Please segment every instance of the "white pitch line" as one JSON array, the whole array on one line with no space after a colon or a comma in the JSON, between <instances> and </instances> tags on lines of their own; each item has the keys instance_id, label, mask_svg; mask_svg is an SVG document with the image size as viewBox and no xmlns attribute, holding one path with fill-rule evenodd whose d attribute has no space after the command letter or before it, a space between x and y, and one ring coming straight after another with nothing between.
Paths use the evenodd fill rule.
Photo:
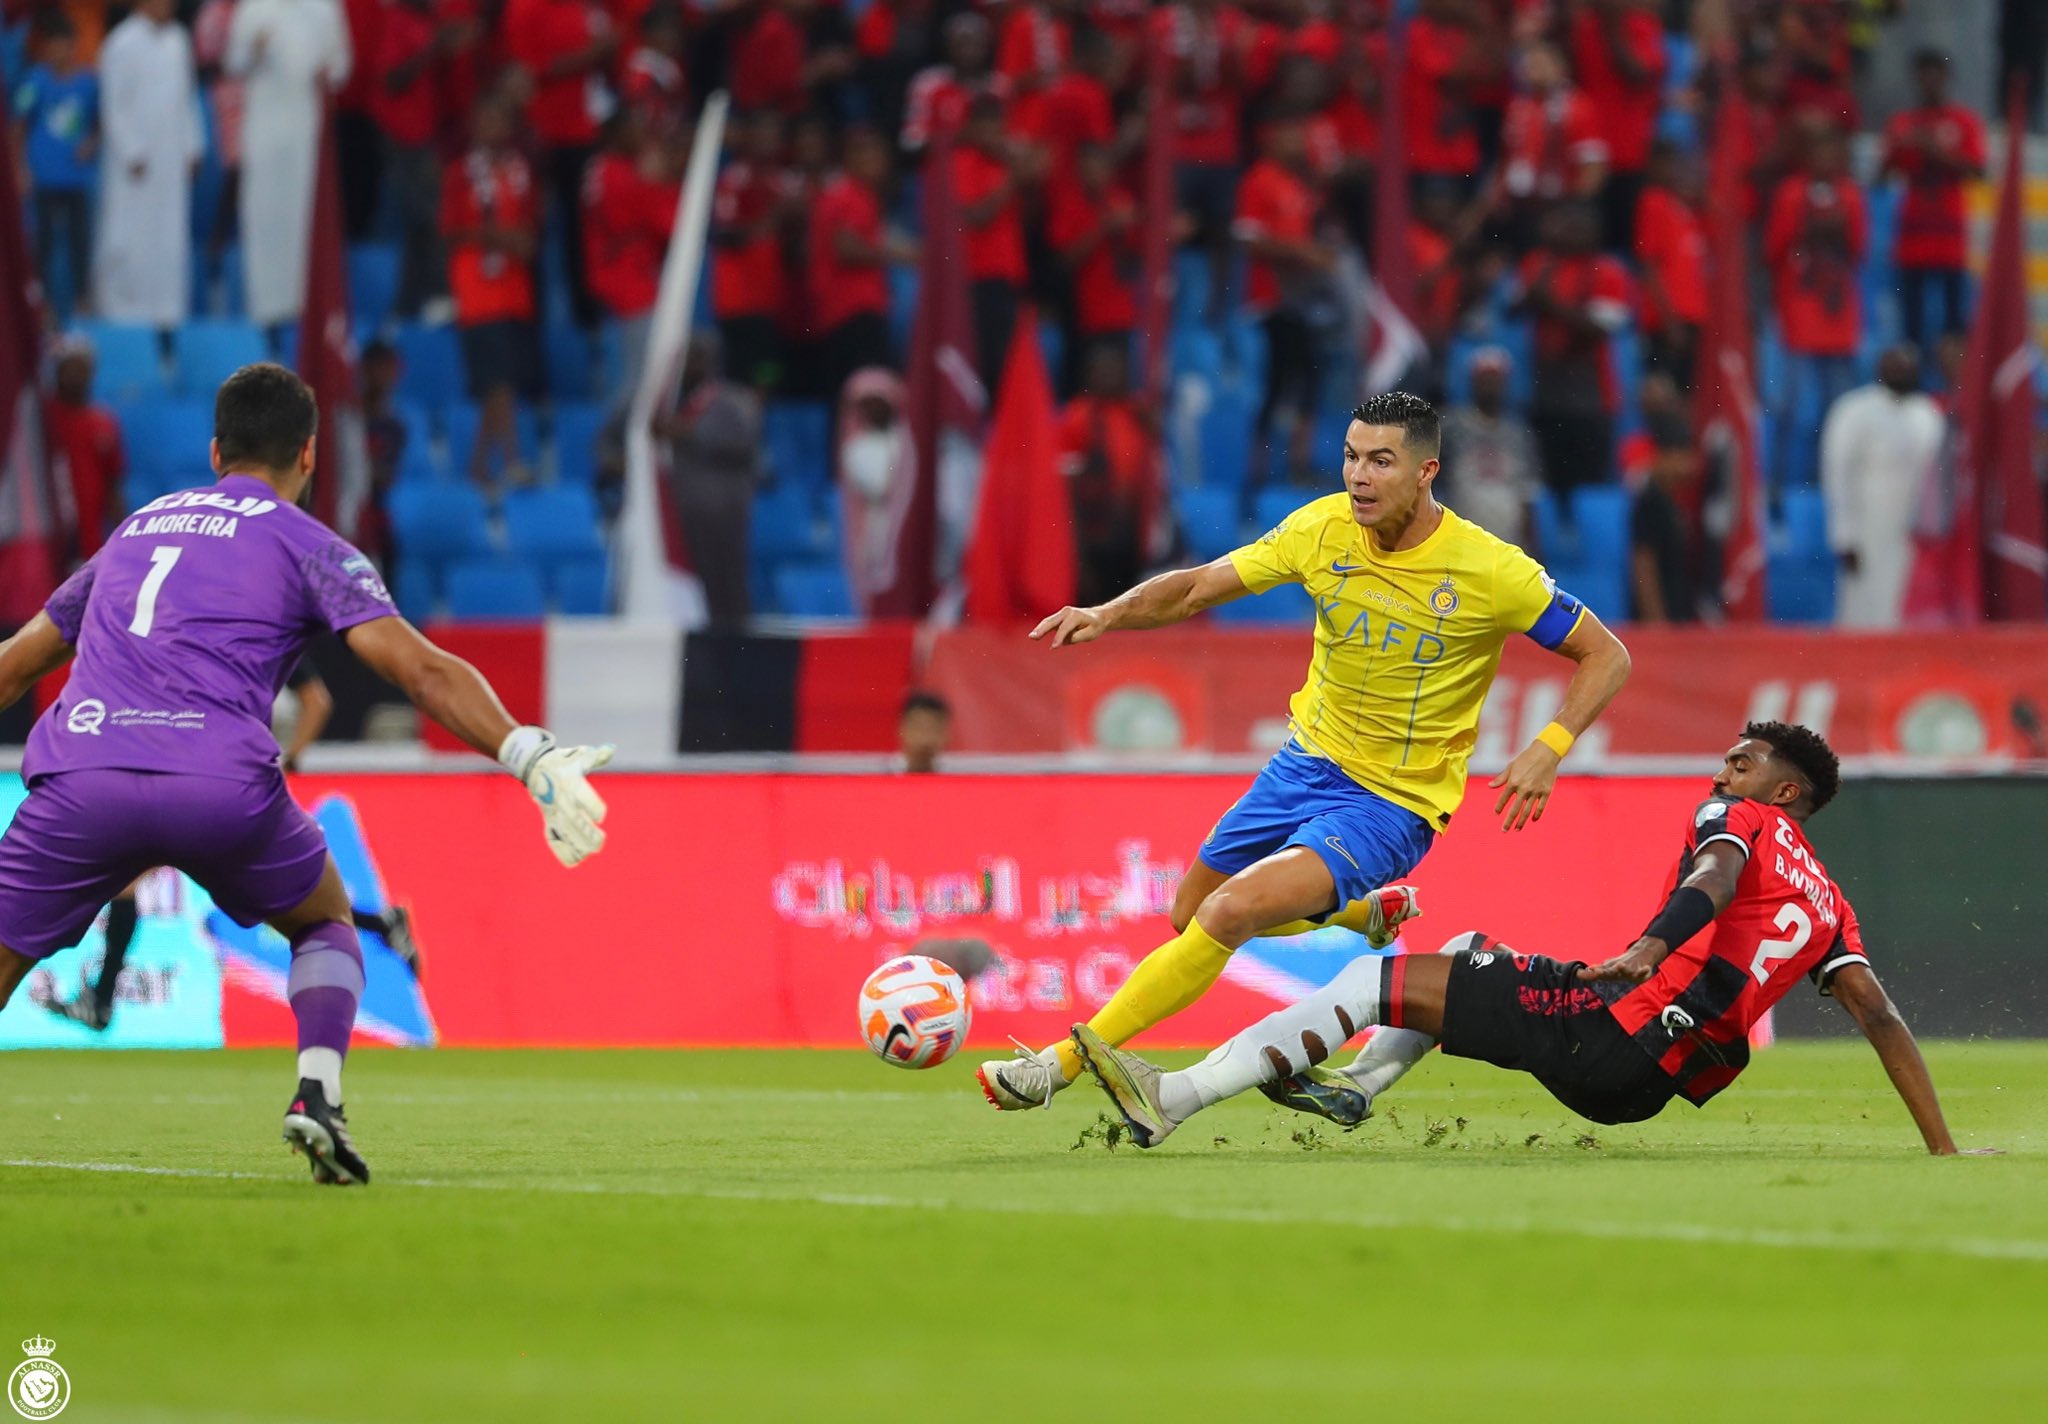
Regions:
<instances>
[{"instance_id":1,"label":"white pitch line","mask_svg":"<svg viewBox=\"0 0 2048 1424\"><path fill-rule=\"evenodd\" d=\"M1920 1237L1897 1238L1866 1234L1732 1228L1693 1223L1605 1223L1591 1220L1571 1222L1516 1216L1490 1218L1338 1213L1300 1213L1264 1208L1199 1208L1164 1205L1147 1209L1068 1202L1059 1206L861 1193L778 1192L755 1189L444 1179L393 1179L382 1185L418 1189L713 1200L753 1203L795 1203L866 1209L975 1212L1002 1215L1037 1215L1097 1218L1154 1217L1204 1224L1312 1226L1354 1230L1416 1230L1474 1234L1523 1235L1851 1253L1895 1253L2048 1263L2048 1240L2022 1238ZM284 1176L254 1172L164 1167L121 1163L10 1159L0 1162L5 1167L187 1179L285 1182Z\"/></svg>"}]
</instances>

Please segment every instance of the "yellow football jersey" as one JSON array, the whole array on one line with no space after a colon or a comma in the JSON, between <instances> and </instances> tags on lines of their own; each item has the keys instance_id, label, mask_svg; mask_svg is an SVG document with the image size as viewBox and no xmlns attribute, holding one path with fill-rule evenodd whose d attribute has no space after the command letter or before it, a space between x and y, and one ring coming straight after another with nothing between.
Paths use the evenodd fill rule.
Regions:
<instances>
[{"instance_id":1,"label":"yellow football jersey","mask_svg":"<svg viewBox=\"0 0 2048 1424\"><path fill-rule=\"evenodd\" d=\"M1340 492L1304 505L1256 542L1231 552L1230 559L1246 586L1256 594L1288 581L1303 584L1317 608L1314 644L1307 680L1289 704L1294 734L1307 750L1331 759L1356 781L1442 829L1460 803L1481 709L1509 635L1525 632L1551 649L1566 639L1585 613L1576 599L1557 590L1535 559L1445 508L1440 527L1415 548L1386 553L1352 517L1348 496Z\"/></svg>"}]
</instances>

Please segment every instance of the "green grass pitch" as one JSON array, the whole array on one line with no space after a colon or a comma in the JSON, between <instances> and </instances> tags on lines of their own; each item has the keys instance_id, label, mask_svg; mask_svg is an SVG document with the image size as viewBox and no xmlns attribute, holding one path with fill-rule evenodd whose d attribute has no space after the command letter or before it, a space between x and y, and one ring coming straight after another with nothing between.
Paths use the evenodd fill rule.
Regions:
<instances>
[{"instance_id":1,"label":"green grass pitch","mask_svg":"<svg viewBox=\"0 0 2048 1424\"><path fill-rule=\"evenodd\" d=\"M275 1136L289 1084L285 1053L0 1056L0 1370L29 1335L50 1335L74 1385L70 1421L981 1421L1396 1419L1503 1421L2041 1421L2048 1402L2048 1044L1934 1044L1929 1054L1960 1139L2009 1149L2001 1159L1927 1159L1866 1047L1850 1042L1779 1046L1706 1112L1676 1106L1650 1125L1587 1129L1523 1079L1432 1057L1360 1132L1324 1132L1253 1097L1217 1109L1151 1154L1104 1145L1093 1086L1080 1085L1046 1113L999 1117L979 1099L966 1062L904 1074L856 1053L358 1053L349 1065L351 1115L379 1180L369 1191L316 1190Z\"/></svg>"}]
</instances>

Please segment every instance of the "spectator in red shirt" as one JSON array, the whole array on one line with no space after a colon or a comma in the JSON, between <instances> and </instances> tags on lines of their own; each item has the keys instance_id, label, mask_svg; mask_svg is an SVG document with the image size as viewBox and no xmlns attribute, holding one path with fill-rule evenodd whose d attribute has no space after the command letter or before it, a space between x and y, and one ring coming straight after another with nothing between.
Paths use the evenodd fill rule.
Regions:
<instances>
[{"instance_id":1,"label":"spectator in red shirt","mask_svg":"<svg viewBox=\"0 0 2048 1424\"><path fill-rule=\"evenodd\" d=\"M906 94L913 80L935 57L933 0L871 0L853 27L856 56L855 82L864 99L867 119L885 134L900 134L904 127Z\"/></svg>"},{"instance_id":2,"label":"spectator in red shirt","mask_svg":"<svg viewBox=\"0 0 2048 1424\"><path fill-rule=\"evenodd\" d=\"M1027 274L1023 229L1019 214L1021 189L1036 176L1035 150L1013 143L1003 128L1004 103L985 93L972 100L961 142L952 152L952 177L965 231L964 253L970 279L979 372L993 404L1015 324L1018 304Z\"/></svg>"},{"instance_id":3,"label":"spectator in red shirt","mask_svg":"<svg viewBox=\"0 0 2048 1424\"><path fill-rule=\"evenodd\" d=\"M732 41L731 78L733 105L742 113L770 107L790 116L801 113L808 105L805 69L808 56L805 33L785 0L756 0L751 18L744 20Z\"/></svg>"},{"instance_id":4,"label":"spectator in red shirt","mask_svg":"<svg viewBox=\"0 0 2048 1424\"><path fill-rule=\"evenodd\" d=\"M736 157L720 174L714 197L711 233L713 246L712 305L724 342L725 364L737 380L765 393L779 385L783 366L781 319L787 300L784 289L783 236L797 189L783 165L786 125L775 111L761 111L739 122Z\"/></svg>"},{"instance_id":5,"label":"spectator in red shirt","mask_svg":"<svg viewBox=\"0 0 2048 1424\"><path fill-rule=\"evenodd\" d=\"M1137 322L1135 277L1139 257L1137 207L1130 193L1117 180L1113 152L1104 144L1089 144L1078 151L1070 170L1056 170L1050 193L1047 238L1069 282L1067 291L1069 372L1086 373L1089 352L1099 344L1128 350Z\"/></svg>"},{"instance_id":6,"label":"spectator in red shirt","mask_svg":"<svg viewBox=\"0 0 2048 1424\"><path fill-rule=\"evenodd\" d=\"M383 137L385 181L398 214L403 243L401 277L395 311L401 319L414 320L427 302L446 295L446 260L439 234L441 159L438 143L443 126L442 61L476 39L479 27L475 20L437 18L432 0L390 0L376 32L376 47L362 67L370 74L370 111Z\"/></svg>"},{"instance_id":7,"label":"spectator in red shirt","mask_svg":"<svg viewBox=\"0 0 2048 1424\"><path fill-rule=\"evenodd\" d=\"M1263 481L1269 470L1276 426L1286 447L1290 478L1304 482L1310 477L1309 446L1323 360L1322 318L1333 309L1332 279L1337 253L1317 237L1320 197L1310 182L1304 127L1291 117L1273 124L1266 133L1266 156L1248 170L1239 189L1233 234L1249 257L1245 307L1262 320L1268 339L1267 387L1255 427L1262 447L1255 455L1254 481Z\"/></svg>"},{"instance_id":8,"label":"spectator in red shirt","mask_svg":"<svg viewBox=\"0 0 2048 1424\"><path fill-rule=\"evenodd\" d=\"M1983 175L1986 161L1985 127L1973 111L1948 99L1950 65L1946 54L1923 49L1914 61L1920 104L1895 116L1885 130L1883 177L1904 179L1906 192L1900 208L1894 258L1899 274L1903 325L1907 339L1922 351L1932 349L1932 337L1966 328L1965 298L1968 251L1965 184ZM1929 295L1939 298L1940 319L1930 330Z\"/></svg>"},{"instance_id":9,"label":"spectator in red shirt","mask_svg":"<svg viewBox=\"0 0 2048 1424\"><path fill-rule=\"evenodd\" d=\"M1522 89L1509 103L1504 128L1504 154L1494 185L1493 207L1508 216L1524 247L1534 239L1536 214L1542 206L1562 198L1597 199L1607 179L1609 153L1602 125L1589 100L1571 86L1564 56L1553 44L1536 42L1524 50L1520 64Z\"/></svg>"},{"instance_id":10,"label":"spectator in red shirt","mask_svg":"<svg viewBox=\"0 0 2048 1424\"><path fill-rule=\"evenodd\" d=\"M1820 130L1809 143L1806 171L1784 178L1773 197L1765 233L1765 260L1772 275L1783 344L1791 357L1788 418L1781 420L1779 476L1788 482L1810 485L1817 480L1820 415L1856 384L1856 357L1862 337L1860 270L1867 250L1868 220L1863 191L1849 176L1846 137L1830 128Z\"/></svg>"},{"instance_id":11,"label":"spectator in red shirt","mask_svg":"<svg viewBox=\"0 0 2048 1424\"><path fill-rule=\"evenodd\" d=\"M521 66L533 81L526 118L540 149L549 202L564 235L569 294L576 322L587 331L595 327L602 313L587 284L581 228L583 171L596 149L599 124L611 103L605 77L616 53L619 38L603 8L593 0L506 0L501 27L510 59Z\"/></svg>"},{"instance_id":12,"label":"spectator in red shirt","mask_svg":"<svg viewBox=\"0 0 2048 1424\"><path fill-rule=\"evenodd\" d=\"M1151 11L1144 44L1164 48L1171 60L1175 132L1176 202L1192 219L1192 240L1209 251L1212 260L1211 315L1219 314L1229 272L1229 235L1236 205L1245 97L1253 82L1256 27L1238 10L1214 0L1179 0Z\"/></svg>"},{"instance_id":13,"label":"spectator in red shirt","mask_svg":"<svg viewBox=\"0 0 2048 1424\"><path fill-rule=\"evenodd\" d=\"M912 80L906 96L900 146L912 156L920 153L939 129L957 133L972 98L985 93L1007 100L1011 91L1007 80L992 70L992 44L989 23L976 13L962 12L947 21L944 31L945 61L920 70Z\"/></svg>"},{"instance_id":14,"label":"spectator in red shirt","mask_svg":"<svg viewBox=\"0 0 2048 1424\"><path fill-rule=\"evenodd\" d=\"M347 83L335 94L336 148L345 237L348 242L368 241L375 218L382 181L382 147L373 114L373 76L363 57L376 53L386 0L341 0L351 53L354 58Z\"/></svg>"},{"instance_id":15,"label":"spectator in red shirt","mask_svg":"<svg viewBox=\"0 0 2048 1424\"><path fill-rule=\"evenodd\" d=\"M1154 423L1130 394L1129 357L1125 348L1103 343L1091 348L1084 369L1083 393L1067 403L1060 413L1058 431L1061 466L1071 493L1079 572L1079 599L1088 606L1105 602L1139 581L1148 561L1148 551L1159 510L1160 457Z\"/></svg>"},{"instance_id":16,"label":"spectator in red shirt","mask_svg":"<svg viewBox=\"0 0 2048 1424\"><path fill-rule=\"evenodd\" d=\"M1595 207L1567 200L1546 213L1540 225L1541 245L1525 257L1521 271L1522 307L1534 317L1535 364L1530 421L1539 445L1545 482L1564 501L1577 486L1608 482L1614 474L1614 418L1619 408L1619 388L1610 338L1626 324L1636 300L1634 285L1621 261L1599 251L1600 225Z\"/></svg>"},{"instance_id":17,"label":"spectator in red shirt","mask_svg":"<svg viewBox=\"0 0 2048 1424\"><path fill-rule=\"evenodd\" d=\"M1418 15L1407 27L1401 86L1405 138L1410 148L1410 167L1418 188L1446 187L1462 200L1471 197L1481 162L1480 136L1472 105L1473 91L1496 71L1500 59L1484 42L1470 0L1422 0Z\"/></svg>"},{"instance_id":18,"label":"spectator in red shirt","mask_svg":"<svg viewBox=\"0 0 2048 1424\"><path fill-rule=\"evenodd\" d=\"M620 77L621 103L638 111L652 134L664 141L681 135L689 123L689 85L684 63L686 32L682 11L675 4L661 3L650 8L641 19L639 41L626 58Z\"/></svg>"},{"instance_id":19,"label":"spectator in red shirt","mask_svg":"<svg viewBox=\"0 0 2048 1424\"><path fill-rule=\"evenodd\" d=\"M1636 206L1655 133L1667 63L1662 25L1655 11L1660 0L1586 0L1572 23L1571 44L1579 86L1602 122L1608 146L1610 171L1604 206L1607 247L1614 252L1633 251Z\"/></svg>"},{"instance_id":20,"label":"spectator in red shirt","mask_svg":"<svg viewBox=\"0 0 2048 1424\"><path fill-rule=\"evenodd\" d=\"M585 265L593 294L619 328L624 367L610 406L615 416L625 411L641 379L649 325L677 205L677 177L670 169L669 150L652 136L640 109L621 108L609 118L603 131L606 145L586 170L583 190Z\"/></svg>"},{"instance_id":21,"label":"spectator in red shirt","mask_svg":"<svg viewBox=\"0 0 2048 1424\"><path fill-rule=\"evenodd\" d=\"M1698 337L1708 311L1707 252L1701 213L1702 185L1699 166L1668 141L1659 140L1653 151L1636 221L1636 255L1641 276L1643 298L1640 321L1651 366L1670 375L1680 390L1691 391Z\"/></svg>"},{"instance_id":22,"label":"spectator in red shirt","mask_svg":"<svg viewBox=\"0 0 2048 1424\"><path fill-rule=\"evenodd\" d=\"M827 183L811 209L808 239L813 312L822 338L831 397L835 399L851 373L870 366L898 369L889 323L890 297L887 269L890 264L915 260L915 247L885 228L881 194L889 176L890 150L881 135L871 128L855 127L846 136L843 171Z\"/></svg>"},{"instance_id":23,"label":"spectator in red shirt","mask_svg":"<svg viewBox=\"0 0 2048 1424\"><path fill-rule=\"evenodd\" d=\"M1122 152L1134 150L1142 137L1142 118L1136 118L1119 132L1112 92L1119 57L1113 42L1098 30L1083 30L1074 45L1074 66L1061 72L1046 87L1017 99L1011 112L1010 129L1043 150L1049 173L1070 173L1077 153L1084 145L1116 143Z\"/></svg>"},{"instance_id":24,"label":"spectator in red shirt","mask_svg":"<svg viewBox=\"0 0 2048 1424\"><path fill-rule=\"evenodd\" d=\"M46 408L54 476L69 487L76 516L77 558L82 563L97 553L114 524L124 515L125 454L120 421L112 410L91 400L97 353L87 337L71 334L58 347L53 394Z\"/></svg>"},{"instance_id":25,"label":"spectator in red shirt","mask_svg":"<svg viewBox=\"0 0 2048 1424\"><path fill-rule=\"evenodd\" d=\"M1015 94L1022 97L1050 85L1068 67L1074 46L1070 14L1079 8L1077 0L1030 0L1009 7L1009 18L1002 24L996 59L996 70L1009 81Z\"/></svg>"},{"instance_id":26,"label":"spectator in red shirt","mask_svg":"<svg viewBox=\"0 0 2048 1424\"><path fill-rule=\"evenodd\" d=\"M518 118L509 100L494 94L479 102L472 117L470 148L449 166L443 181L441 229L451 253L450 276L471 398L481 406L478 440L472 454L472 475L488 488L493 452L512 483L526 478L517 449L516 403L533 397L538 387L539 362L535 332L536 306L532 266L539 235L539 196L530 165L513 144Z\"/></svg>"}]
</instances>

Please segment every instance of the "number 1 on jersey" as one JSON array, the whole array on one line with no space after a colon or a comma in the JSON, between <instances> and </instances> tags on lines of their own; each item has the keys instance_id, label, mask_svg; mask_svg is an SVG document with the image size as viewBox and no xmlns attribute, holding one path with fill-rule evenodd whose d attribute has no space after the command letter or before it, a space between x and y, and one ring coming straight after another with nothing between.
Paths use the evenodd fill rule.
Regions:
<instances>
[{"instance_id":1,"label":"number 1 on jersey","mask_svg":"<svg viewBox=\"0 0 2048 1424\"><path fill-rule=\"evenodd\" d=\"M156 546L150 553L152 567L139 589L135 614L129 626L129 631L139 637L148 637L153 627L157 601L164 584L183 553L183 546Z\"/></svg>"}]
</instances>

